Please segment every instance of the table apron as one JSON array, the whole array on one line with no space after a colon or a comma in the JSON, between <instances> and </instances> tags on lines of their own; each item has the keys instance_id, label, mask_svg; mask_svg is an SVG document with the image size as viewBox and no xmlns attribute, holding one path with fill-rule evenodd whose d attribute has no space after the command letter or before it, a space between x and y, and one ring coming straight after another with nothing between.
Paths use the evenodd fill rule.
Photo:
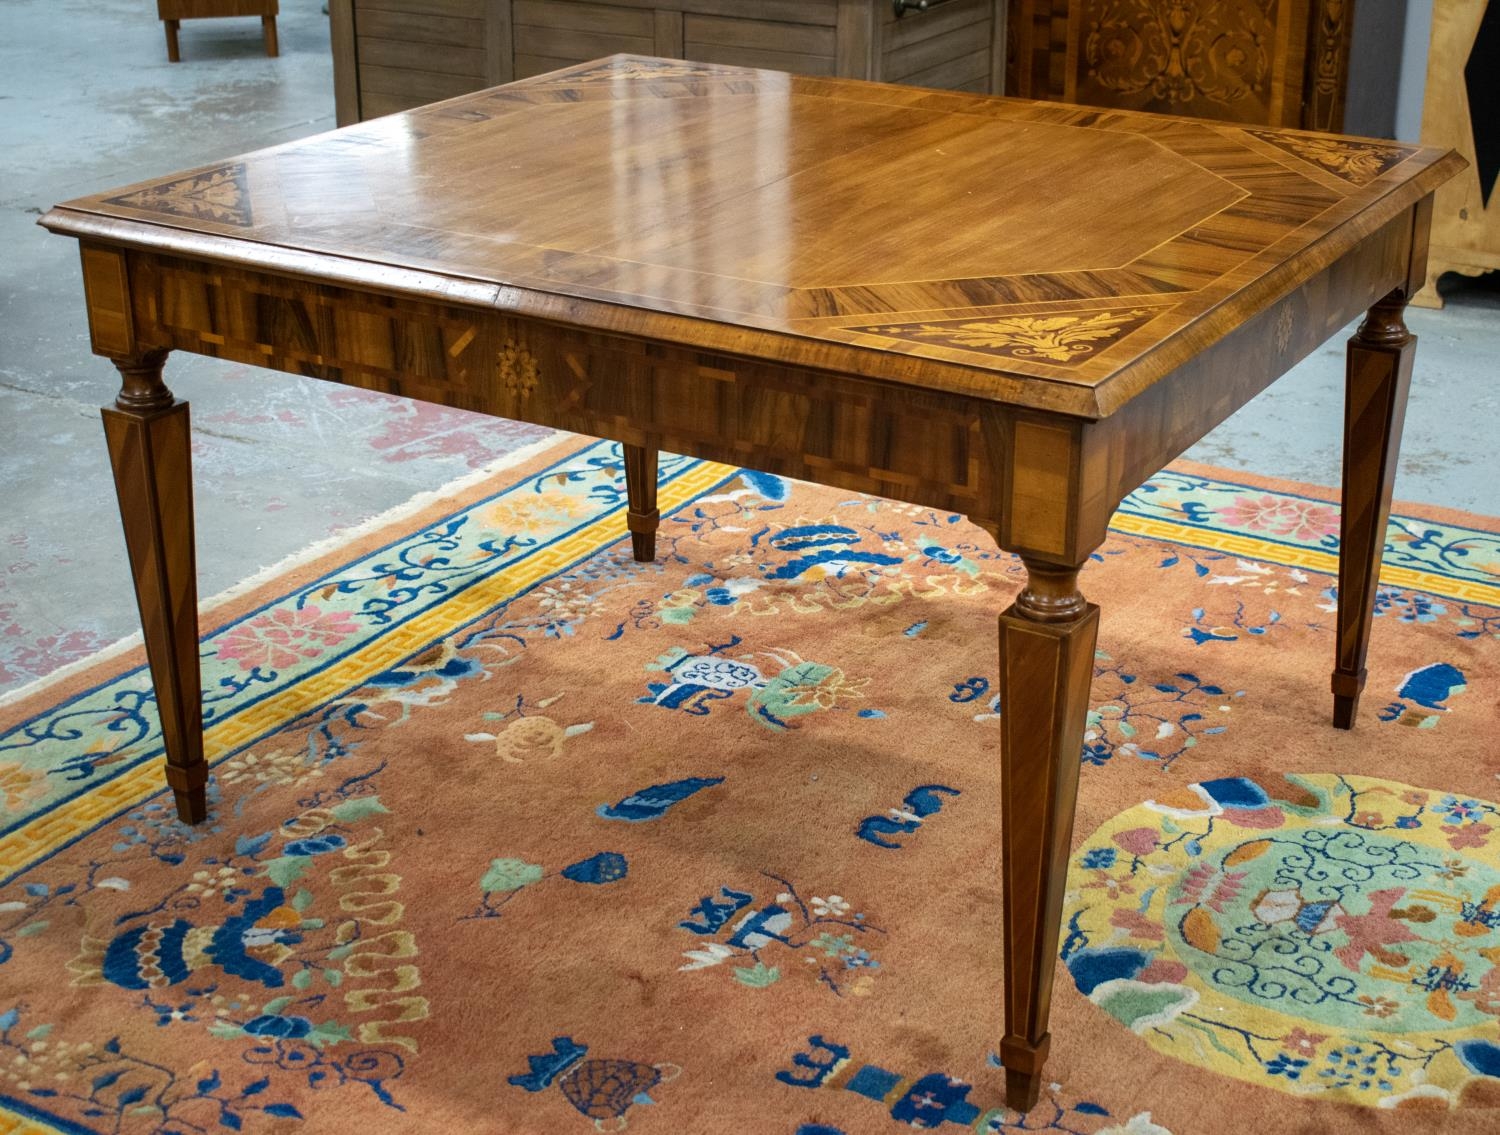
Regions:
<instances>
[{"instance_id":1,"label":"table apron","mask_svg":"<svg viewBox=\"0 0 1500 1135\"><path fill-rule=\"evenodd\" d=\"M1003 511L1009 439L1017 420L1047 418L1073 433L1072 419L1015 410L984 399L916 389L856 375L822 372L537 321L474 306L441 304L87 242L83 254L95 352L115 357L147 350L180 350L789 476L962 513L993 529Z\"/></svg>"},{"instance_id":2,"label":"table apron","mask_svg":"<svg viewBox=\"0 0 1500 1135\"><path fill-rule=\"evenodd\" d=\"M81 242L94 351L117 358L154 350L180 350L783 475L965 514L991 531L1007 549L1058 562L1078 562L1097 546L1119 501L1410 274L1414 215L1410 210L1130 400L1110 417L1094 421L844 373L824 372L555 324L479 307L421 300L94 242Z\"/></svg>"}]
</instances>

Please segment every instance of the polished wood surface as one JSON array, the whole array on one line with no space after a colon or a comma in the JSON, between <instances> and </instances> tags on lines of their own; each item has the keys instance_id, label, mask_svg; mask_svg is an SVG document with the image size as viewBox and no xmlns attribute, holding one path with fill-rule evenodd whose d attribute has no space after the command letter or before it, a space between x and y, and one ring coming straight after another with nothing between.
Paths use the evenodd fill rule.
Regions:
<instances>
[{"instance_id":1,"label":"polished wood surface","mask_svg":"<svg viewBox=\"0 0 1500 1135\"><path fill-rule=\"evenodd\" d=\"M960 90L998 92L1004 67L1005 0L943 0L939 5L898 15L891 0L781 0L751 4L741 0L330 0L337 121L342 126L619 52L784 70L800 74L870 79Z\"/></svg>"},{"instance_id":2,"label":"polished wood surface","mask_svg":"<svg viewBox=\"0 0 1500 1135\"><path fill-rule=\"evenodd\" d=\"M1341 131L1347 91L1354 0L1087 0L1010 0L1009 29L1010 45L1006 94L1106 107L1188 115L1243 123Z\"/></svg>"},{"instance_id":3,"label":"polished wood surface","mask_svg":"<svg viewBox=\"0 0 1500 1135\"><path fill-rule=\"evenodd\" d=\"M60 210L103 236L128 235L133 223L181 230L171 246L250 268L278 270L298 251L342 260L358 278L361 261L411 271L405 293L441 300L457 277L497 309L605 331L739 350L791 365L856 371L902 384L1089 416L1108 414L1242 322L1243 304L1290 290L1429 193L1451 173L1440 150L683 63L619 57L72 203Z\"/></svg>"},{"instance_id":4,"label":"polished wood surface","mask_svg":"<svg viewBox=\"0 0 1500 1135\"><path fill-rule=\"evenodd\" d=\"M256 16L261 18L266 55L273 57L279 54L276 19L279 12L279 0L157 0L158 18L163 21L170 62L179 62L181 58L179 41L180 21L186 19Z\"/></svg>"},{"instance_id":5,"label":"polished wood surface","mask_svg":"<svg viewBox=\"0 0 1500 1135\"><path fill-rule=\"evenodd\" d=\"M1121 499L1363 310L1374 308L1351 349L1344 565L1334 686L1339 725L1353 721L1412 349L1398 312L1424 272L1432 192L1463 163L1440 150L635 57L614 57L413 112L65 204L41 222L81 242L92 345L126 376L111 432L153 676L164 713L191 723L198 711L184 411L160 381L165 351L187 350L616 439L624 444L630 536L638 559L654 555L656 452L662 448L965 513L1024 561L1028 583L1000 620L1006 1001L1003 1051L1010 1104L1027 1108L1042 1084L1058 926L1099 610L1081 595L1077 579ZM200 816L203 757L187 725L166 740L171 784L184 817Z\"/></svg>"},{"instance_id":6,"label":"polished wood surface","mask_svg":"<svg viewBox=\"0 0 1500 1135\"><path fill-rule=\"evenodd\" d=\"M1412 300L1422 307L1442 307L1437 283L1445 272L1474 276L1500 269L1500 193L1482 180L1475 139L1486 132L1493 138L1500 115L1500 99L1483 97L1485 91L1495 91L1495 79L1489 78L1474 92L1482 97L1472 98L1465 78L1470 66L1490 77L1500 65L1500 58L1473 60L1482 28L1488 28L1490 45L1500 38L1500 3L1495 0L1435 0L1423 106L1422 139L1425 144L1452 148L1470 161L1470 168L1441 188L1435 198L1427 285Z\"/></svg>"}]
</instances>

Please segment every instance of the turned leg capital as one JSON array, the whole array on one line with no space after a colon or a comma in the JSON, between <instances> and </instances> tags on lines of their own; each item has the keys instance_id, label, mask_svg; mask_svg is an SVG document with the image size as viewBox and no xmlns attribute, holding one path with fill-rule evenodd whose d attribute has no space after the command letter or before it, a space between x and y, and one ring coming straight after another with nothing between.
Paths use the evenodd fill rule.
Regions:
<instances>
[{"instance_id":1,"label":"turned leg capital","mask_svg":"<svg viewBox=\"0 0 1500 1135\"><path fill-rule=\"evenodd\" d=\"M123 411L148 412L167 409L175 404L176 399L163 380L163 368L170 351L163 349L144 352L138 355L110 358L121 375L122 386L114 402L114 408Z\"/></svg>"}]
</instances>

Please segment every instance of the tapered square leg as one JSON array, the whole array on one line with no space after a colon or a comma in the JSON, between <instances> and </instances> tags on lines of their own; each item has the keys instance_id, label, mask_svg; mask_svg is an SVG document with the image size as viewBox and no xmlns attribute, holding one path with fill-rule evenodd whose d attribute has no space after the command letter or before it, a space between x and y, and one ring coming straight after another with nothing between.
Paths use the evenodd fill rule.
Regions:
<instances>
[{"instance_id":1,"label":"tapered square leg","mask_svg":"<svg viewBox=\"0 0 1500 1135\"><path fill-rule=\"evenodd\" d=\"M175 19L163 20L169 62L174 63L180 62L179 32L180 22Z\"/></svg>"},{"instance_id":2,"label":"tapered square leg","mask_svg":"<svg viewBox=\"0 0 1500 1135\"><path fill-rule=\"evenodd\" d=\"M1024 1113L1037 1103L1050 1041L1047 1031L1065 884L1100 609L1085 602L1076 589L1077 570L1063 571L1028 561L1029 586L999 620L1002 745L1002 827L1004 894L1004 962L1006 1034L1001 1046L1008 1106Z\"/></svg>"},{"instance_id":3,"label":"tapered square leg","mask_svg":"<svg viewBox=\"0 0 1500 1135\"><path fill-rule=\"evenodd\" d=\"M195 552L191 480L188 405L174 399L160 379L166 352L155 352L137 359L115 360L125 382L119 399L102 413L166 752L166 779L173 792L179 817L188 824L205 820L207 768L203 753Z\"/></svg>"},{"instance_id":4,"label":"tapered square leg","mask_svg":"<svg viewBox=\"0 0 1500 1135\"><path fill-rule=\"evenodd\" d=\"M267 57L277 57L279 53L278 35L276 21L276 16L272 15L262 16L264 42Z\"/></svg>"},{"instance_id":5,"label":"tapered square leg","mask_svg":"<svg viewBox=\"0 0 1500 1135\"><path fill-rule=\"evenodd\" d=\"M1365 666L1381 559L1385 539L1416 341L1402 320L1408 296L1397 290L1375 304L1348 345L1347 359L1336 666L1332 676L1335 727L1351 729L1366 676Z\"/></svg>"},{"instance_id":6,"label":"tapered square leg","mask_svg":"<svg viewBox=\"0 0 1500 1135\"><path fill-rule=\"evenodd\" d=\"M628 500L627 527L631 534L634 559L639 562L652 562L655 558L655 537L659 524L659 512L657 507L658 451L654 448L623 444L622 448L624 457Z\"/></svg>"}]
</instances>

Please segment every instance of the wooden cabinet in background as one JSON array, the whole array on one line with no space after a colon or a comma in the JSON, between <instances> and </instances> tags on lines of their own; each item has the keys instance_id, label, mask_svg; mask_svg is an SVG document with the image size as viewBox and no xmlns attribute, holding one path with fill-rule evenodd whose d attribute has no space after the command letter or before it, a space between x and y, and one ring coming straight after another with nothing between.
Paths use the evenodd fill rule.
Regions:
<instances>
[{"instance_id":1,"label":"wooden cabinet in background","mask_svg":"<svg viewBox=\"0 0 1500 1135\"><path fill-rule=\"evenodd\" d=\"M1472 276L1500 269L1500 120L1500 4L1493 0L1436 0L1428 60L1421 135L1423 143L1452 147L1468 160L1470 166L1438 190L1434 200L1427 283L1414 302L1425 307L1442 307L1437 285L1444 272L1457 272Z\"/></svg>"},{"instance_id":2,"label":"wooden cabinet in background","mask_svg":"<svg viewBox=\"0 0 1500 1135\"><path fill-rule=\"evenodd\" d=\"M974 91L998 91L1003 68L1005 0L938 0L927 11L909 10L899 17L891 0L578 0L331 0L337 122L343 125L620 52Z\"/></svg>"},{"instance_id":3,"label":"wooden cabinet in background","mask_svg":"<svg viewBox=\"0 0 1500 1135\"><path fill-rule=\"evenodd\" d=\"M1241 123L1335 131L1343 129L1354 0L1010 0L1007 94L1116 108L1207 117ZM1392 0L1366 0L1389 5Z\"/></svg>"}]
</instances>

